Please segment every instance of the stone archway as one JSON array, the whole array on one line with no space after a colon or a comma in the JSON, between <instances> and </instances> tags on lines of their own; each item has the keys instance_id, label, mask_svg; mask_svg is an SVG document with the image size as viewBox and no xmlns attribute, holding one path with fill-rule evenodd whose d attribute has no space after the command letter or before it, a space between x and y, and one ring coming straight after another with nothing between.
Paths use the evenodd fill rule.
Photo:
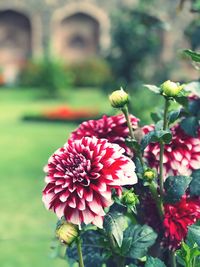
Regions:
<instances>
[{"instance_id":1,"label":"stone archway","mask_svg":"<svg viewBox=\"0 0 200 267\"><path fill-rule=\"evenodd\" d=\"M9 9L7 10L0 11L0 67L3 71L5 75L6 82L11 82L15 80L18 71L21 65L23 65L26 60L30 57L32 52L31 23L28 17L24 14L14 10Z\"/></svg>"},{"instance_id":2,"label":"stone archway","mask_svg":"<svg viewBox=\"0 0 200 267\"><path fill-rule=\"evenodd\" d=\"M87 3L75 3L67 5L65 8L60 9L56 11L53 17L52 24L53 29L52 48L54 55L61 57L66 61L74 62L83 60L87 58L98 54L100 50L108 47L109 43L109 29L110 25L108 17L104 11L97 7Z\"/></svg>"}]
</instances>

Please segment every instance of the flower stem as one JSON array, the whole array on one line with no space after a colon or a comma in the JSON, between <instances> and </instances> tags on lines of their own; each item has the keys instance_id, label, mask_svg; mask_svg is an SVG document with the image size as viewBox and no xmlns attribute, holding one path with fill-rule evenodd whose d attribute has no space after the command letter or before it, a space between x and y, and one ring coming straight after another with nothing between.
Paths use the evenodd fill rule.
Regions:
<instances>
[{"instance_id":1,"label":"flower stem","mask_svg":"<svg viewBox=\"0 0 200 267\"><path fill-rule=\"evenodd\" d=\"M170 254L171 267L176 267L177 266L176 263L176 256L174 251L171 251Z\"/></svg>"},{"instance_id":2,"label":"flower stem","mask_svg":"<svg viewBox=\"0 0 200 267\"><path fill-rule=\"evenodd\" d=\"M132 126L129 113L127 105L124 105L126 106L122 108L122 111L126 119L127 124L129 131L130 136L132 140L136 140ZM139 159L142 166L144 167L144 162L142 156L141 151L136 151L136 153Z\"/></svg>"},{"instance_id":3,"label":"flower stem","mask_svg":"<svg viewBox=\"0 0 200 267\"><path fill-rule=\"evenodd\" d=\"M162 141L160 144L160 150L159 167L159 173L160 171L159 176L160 180L159 182L160 186L160 190L161 198L163 198L164 194L164 184L163 169L163 165L164 149L164 144ZM164 111L163 126L163 130L166 130L168 122L167 119L167 114L169 106L169 101L166 97L165 102Z\"/></svg>"},{"instance_id":4,"label":"flower stem","mask_svg":"<svg viewBox=\"0 0 200 267\"><path fill-rule=\"evenodd\" d=\"M164 213L163 209L163 205L162 201L158 195L157 189L154 183L152 182L149 186L150 191L152 196L156 203L157 208L161 219L163 218Z\"/></svg>"},{"instance_id":5,"label":"flower stem","mask_svg":"<svg viewBox=\"0 0 200 267\"><path fill-rule=\"evenodd\" d=\"M128 128L129 130L130 135L131 139L134 139L135 141L135 138L133 130L131 123L128 109L127 105L126 104L124 108L122 108L122 111L126 119Z\"/></svg>"},{"instance_id":6,"label":"flower stem","mask_svg":"<svg viewBox=\"0 0 200 267\"><path fill-rule=\"evenodd\" d=\"M77 247L79 262L79 267L84 267L83 257L82 253L81 240L80 236L78 236L77 241Z\"/></svg>"}]
</instances>

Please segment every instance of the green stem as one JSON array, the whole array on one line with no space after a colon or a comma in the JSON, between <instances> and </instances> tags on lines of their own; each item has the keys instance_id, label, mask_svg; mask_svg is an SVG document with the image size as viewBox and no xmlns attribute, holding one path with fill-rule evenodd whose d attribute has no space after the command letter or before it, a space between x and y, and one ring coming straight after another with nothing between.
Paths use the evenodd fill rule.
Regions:
<instances>
[{"instance_id":1,"label":"green stem","mask_svg":"<svg viewBox=\"0 0 200 267\"><path fill-rule=\"evenodd\" d=\"M133 130L130 119L128 108L126 105L123 109L122 107L122 112L123 112L127 122L127 124L131 138L131 139L135 140L135 138Z\"/></svg>"},{"instance_id":2,"label":"green stem","mask_svg":"<svg viewBox=\"0 0 200 267\"><path fill-rule=\"evenodd\" d=\"M171 267L176 267L177 266L176 263L176 256L174 251L171 251L170 254Z\"/></svg>"},{"instance_id":3,"label":"green stem","mask_svg":"<svg viewBox=\"0 0 200 267\"><path fill-rule=\"evenodd\" d=\"M129 113L127 105L123 108L122 107L122 111L126 119L127 124L129 131L130 136L132 140L136 140L134 134L134 133L131 122ZM142 156L141 151L136 151L138 157L140 161L142 166L144 167L145 164L144 163Z\"/></svg>"},{"instance_id":4,"label":"green stem","mask_svg":"<svg viewBox=\"0 0 200 267\"><path fill-rule=\"evenodd\" d=\"M152 196L156 203L157 208L161 219L163 219L164 212L162 200L161 199L158 195L157 189L154 183L152 182L149 186L150 191Z\"/></svg>"},{"instance_id":5,"label":"green stem","mask_svg":"<svg viewBox=\"0 0 200 267\"><path fill-rule=\"evenodd\" d=\"M82 252L81 240L80 235L77 239L77 247L79 262L79 267L84 267L83 257Z\"/></svg>"},{"instance_id":6,"label":"green stem","mask_svg":"<svg viewBox=\"0 0 200 267\"><path fill-rule=\"evenodd\" d=\"M162 199L164 195L164 184L163 169L163 165L164 149L164 144L162 141L160 144L160 149L159 166L159 175L160 193ZM164 111L163 126L163 130L166 130L168 122L167 119L167 114L169 106L169 101L166 97L165 102Z\"/></svg>"}]
</instances>

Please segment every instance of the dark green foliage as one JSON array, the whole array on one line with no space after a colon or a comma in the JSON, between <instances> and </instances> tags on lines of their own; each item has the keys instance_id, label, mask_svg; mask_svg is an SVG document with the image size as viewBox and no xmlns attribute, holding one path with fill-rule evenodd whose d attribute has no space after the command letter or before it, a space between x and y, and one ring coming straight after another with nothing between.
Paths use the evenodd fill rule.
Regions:
<instances>
[{"instance_id":1,"label":"dark green foliage","mask_svg":"<svg viewBox=\"0 0 200 267\"><path fill-rule=\"evenodd\" d=\"M110 255L109 249L105 249L109 247L104 238L98 231L90 230L82 234L81 239L82 237L82 250L85 267L97 267L97 262L99 267L100 266L105 262L106 262ZM67 248L66 252L67 256L71 262L72 263L76 261L78 261L78 257L76 244L74 243L72 246Z\"/></svg>"},{"instance_id":2,"label":"dark green foliage","mask_svg":"<svg viewBox=\"0 0 200 267\"><path fill-rule=\"evenodd\" d=\"M162 143L169 144L172 138L172 135L169 129L167 130L165 130L159 129L158 128L154 130L145 135L142 140L141 145L141 149L144 150L147 146L149 143L153 142L157 142Z\"/></svg>"},{"instance_id":3,"label":"dark green foliage","mask_svg":"<svg viewBox=\"0 0 200 267\"><path fill-rule=\"evenodd\" d=\"M26 66L22 71L19 80L20 85L25 86L29 86L39 88L46 90L49 94L50 95L57 95L60 91L61 90L67 90L72 83L72 76L70 72L66 73L64 69L64 65L59 61L58 61L51 59L43 59L45 60L40 60L31 62L28 64Z\"/></svg>"},{"instance_id":4,"label":"dark green foliage","mask_svg":"<svg viewBox=\"0 0 200 267\"><path fill-rule=\"evenodd\" d=\"M191 50L184 50L184 53L190 57L194 62L200 62L200 54Z\"/></svg>"},{"instance_id":5,"label":"dark green foliage","mask_svg":"<svg viewBox=\"0 0 200 267\"><path fill-rule=\"evenodd\" d=\"M126 218L123 214L116 211L107 213L104 219L104 228L109 238L111 235L111 239L113 237L118 246L121 247L123 239L123 232L128 225L127 222Z\"/></svg>"},{"instance_id":6,"label":"dark green foliage","mask_svg":"<svg viewBox=\"0 0 200 267\"><path fill-rule=\"evenodd\" d=\"M147 13L140 11L136 11L135 8L128 7L124 7L112 16L112 24L113 26L111 31L112 43L110 51L108 58L111 64L112 69L114 73L115 78L119 85L127 84L131 84L137 81L144 79L144 66L147 58L153 55L155 56L159 54L161 47L161 21L157 18L152 16Z\"/></svg>"},{"instance_id":7,"label":"dark green foliage","mask_svg":"<svg viewBox=\"0 0 200 267\"><path fill-rule=\"evenodd\" d=\"M148 257L148 258L145 264L145 267L165 267L167 266L163 263L165 262L163 262L159 259L158 258Z\"/></svg>"},{"instance_id":8,"label":"dark green foliage","mask_svg":"<svg viewBox=\"0 0 200 267\"><path fill-rule=\"evenodd\" d=\"M152 228L146 225L140 226L142 225L130 225L124 232L124 236L122 245L121 249L121 253L123 256L135 259L138 259L146 255L147 252L149 248L150 247L154 244L157 237L157 235L153 230Z\"/></svg>"},{"instance_id":9,"label":"dark green foliage","mask_svg":"<svg viewBox=\"0 0 200 267\"><path fill-rule=\"evenodd\" d=\"M188 243L191 245L194 245L196 243L199 247L200 249L200 226L196 225L192 225L188 227L187 242Z\"/></svg>"},{"instance_id":10,"label":"dark green foliage","mask_svg":"<svg viewBox=\"0 0 200 267\"><path fill-rule=\"evenodd\" d=\"M169 176L165 181L164 186L166 193L166 198L165 198L167 202L172 203L178 202L181 198L183 194L184 194L190 183L192 179L191 177L185 176Z\"/></svg>"},{"instance_id":11,"label":"dark green foliage","mask_svg":"<svg viewBox=\"0 0 200 267\"><path fill-rule=\"evenodd\" d=\"M192 176L192 180L190 184L190 192L191 196L200 196L200 169L193 171Z\"/></svg>"},{"instance_id":12,"label":"dark green foliage","mask_svg":"<svg viewBox=\"0 0 200 267\"><path fill-rule=\"evenodd\" d=\"M183 129L185 133L193 137L197 137L197 133L199 125L199 122L197 117L193 116L189 117L188 117L182 120L180 124L182 129Z\"/></svg>"},{"instance_id":13,"label":"dark green foliage","mask_svg":"<svg viewBox=\"0 0 200 267\"><path fill-rule=\"evenodd\" d=\"M178 118L180 114L181 110L175 110L177 111L173 111L169 112L168 117L169 124L170 123L174 123Z\"/></svg>"}]
</instances>

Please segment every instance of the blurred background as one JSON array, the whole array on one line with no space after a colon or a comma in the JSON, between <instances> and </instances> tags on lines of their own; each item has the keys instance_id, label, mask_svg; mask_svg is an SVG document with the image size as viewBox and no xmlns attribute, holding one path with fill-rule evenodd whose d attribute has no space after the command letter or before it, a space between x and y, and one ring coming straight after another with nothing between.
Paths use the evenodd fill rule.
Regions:
<instances>
[{"instance_id":1,"label":"blurred background","mask_svg":"<svg viewBox=\"0 0 200 267\"><path fill-rule=\"evenodd\" d=\"M41 200L41 193L44 186L44 178L43 167L52 153L66 142L70 132L76 128L82 120L99 118L104 114L113 115L115 111L108 105L107 94L121 86L132 95L130 106L132 113L142 119L142 124L151 122L150 113L159 102L157 98L143 88L142 84L154 83L158 84L167 79L184 82L199 79L198 72L191 66L191 62L181 54L182 50L187 48L196 50L200 49L200 0L79 0L0 0L0 142L1 152L0 167L1 175L0 198L1 202L0 239L0 266L5 267L66 266L66 262L55 257L54 242L54 232L56 221L56 215L46 211Z\"/></svg>"}]
</instances>

